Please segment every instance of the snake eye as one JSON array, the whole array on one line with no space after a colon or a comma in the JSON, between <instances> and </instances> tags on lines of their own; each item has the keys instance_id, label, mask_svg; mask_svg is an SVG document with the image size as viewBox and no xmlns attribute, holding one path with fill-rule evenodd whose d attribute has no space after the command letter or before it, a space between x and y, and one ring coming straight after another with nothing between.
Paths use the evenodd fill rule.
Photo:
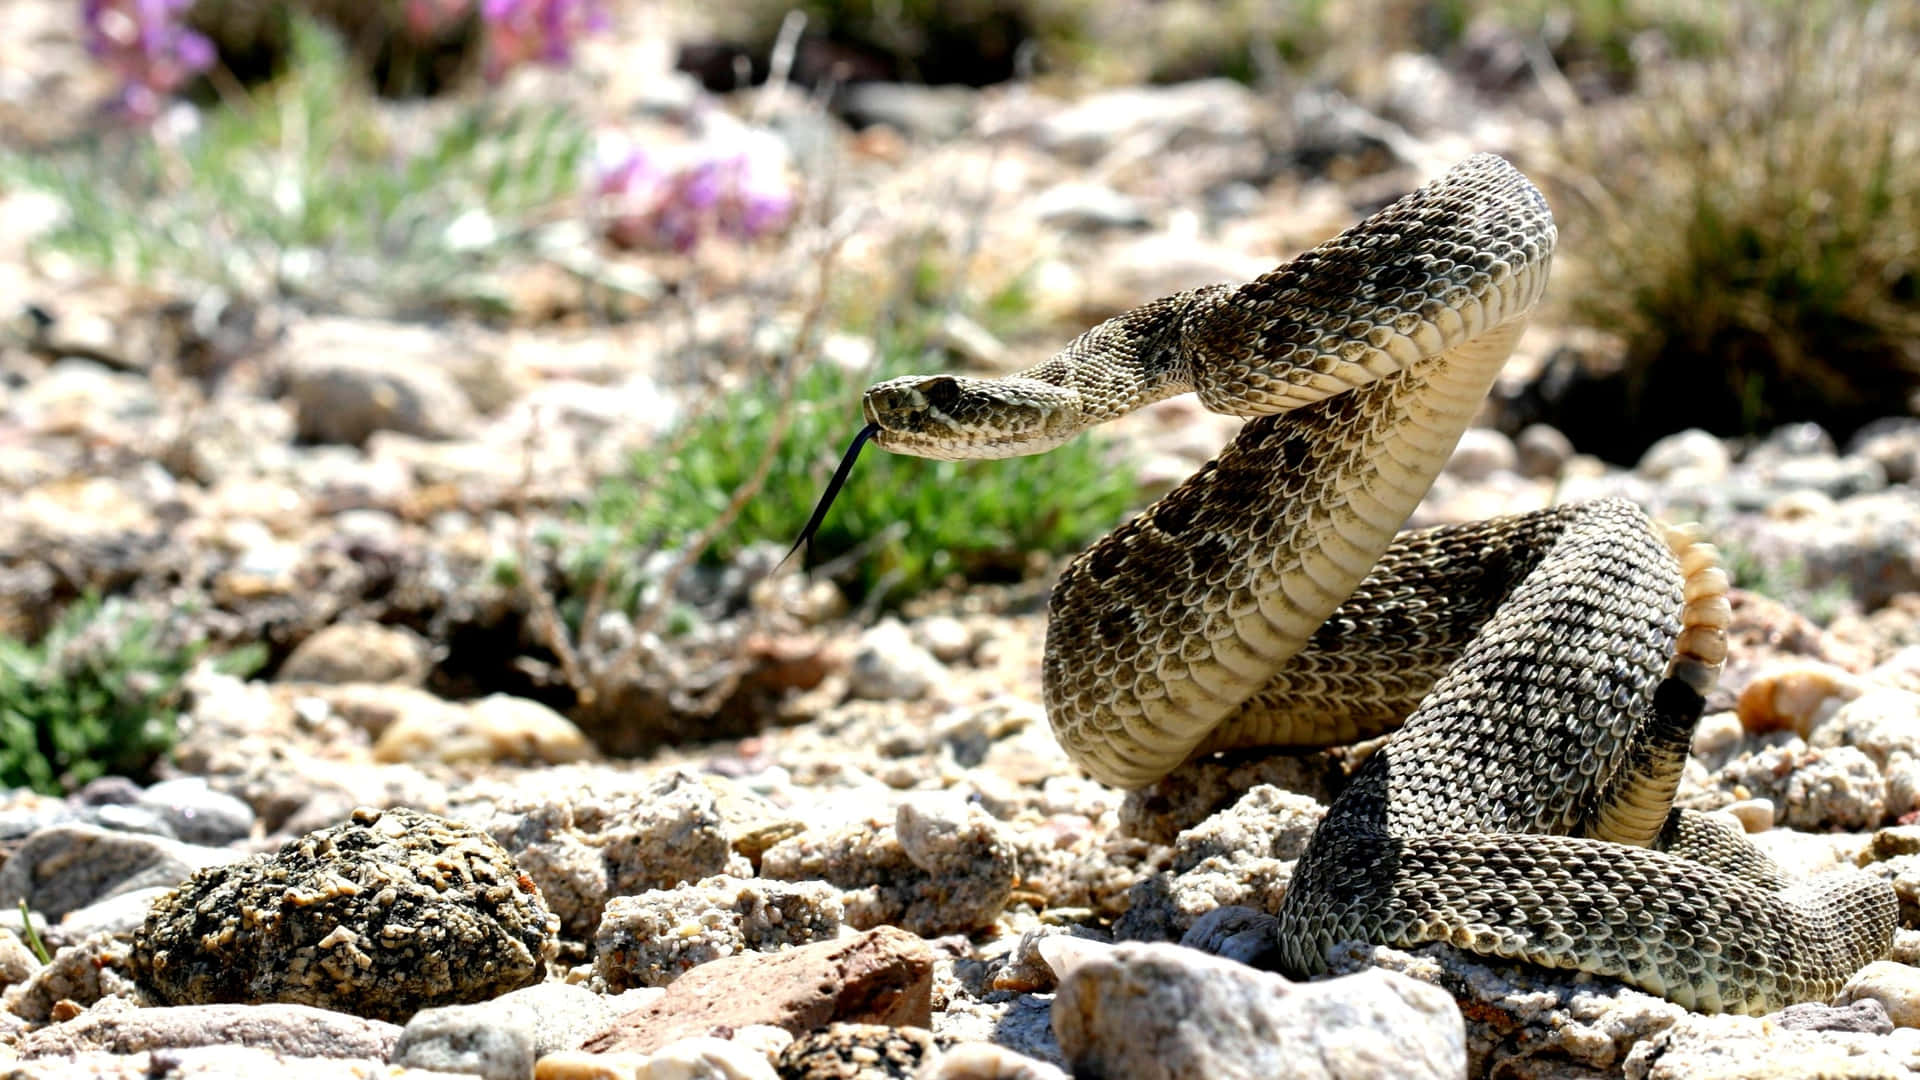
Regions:
<instances>
[{"instance_id":1,"label":"snake eye","mask_svg":"<svg viewBox=\"0 0 1920 1080\"><path fill-rule=\"evenodd\" d=\"M919 389L930 409L943 414L950 414L959 403L960 391L958 383L954 378L946 376L934 376L921 383Z\"/></svg>"}]
</instances>

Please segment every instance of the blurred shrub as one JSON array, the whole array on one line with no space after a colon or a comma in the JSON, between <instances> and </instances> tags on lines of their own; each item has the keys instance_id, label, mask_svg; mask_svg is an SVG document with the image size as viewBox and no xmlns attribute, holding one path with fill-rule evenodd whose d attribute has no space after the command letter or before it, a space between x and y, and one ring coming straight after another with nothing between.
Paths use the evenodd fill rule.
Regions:
<instances>
[{"instance_id":1,"label":"blurred shrub","mask_svg":"<svg viewBox=\"0 0 1920 1080\"><path fill-rule=\"evenodd\" d=\"M1920 386L1920 66L1920 20L1910 8L1889 4L1845 9L1816 25L1754 15L1733 51L1720 60L1651 71L1640 95L1580 118L1560 144L1554 185L1566 257L1555 293L1577 318L1625 339L1624 369L1606 386L1568 394L1559 413L1547 416L1583 448L1627 460L1660 434L1695 425L1723 434L1759 432L1796 419L1818 421L1841 439L1870 419L1911 409Z\"/></svg>"},{"instance_id":2,"label":"blurred shrub","mask_svg":"<svg viewBox=\"0 0 1920 1080\"><path fill-rule=\"evenodd\" d=\"M350 308L385 312L495 306L491 273L511 257L533 255L538 237L533 225L559 208L575 214L587 139L583 124L561 107L494 109L482 103L453 110L441 122L384 113L350 75L339 39L308 22L295 25L296 63L255 99L201 112L187 130L117 132L56 150L25 152L0 147L0 183L41 189L59 198L69 211L63 223L40 239L42 245L131 278L185 288L219 287L239 297L294 297L327 309Z\"/></svg>"},{"instance_id":3,"label":"blurred shrub","mask_svg":"<svg viewBox=\"0 0 1920 1080\"><path fill-rule=\"evenodd\" d=\"M82 0L90 6L103 3L157 13L163 6L216 48L223 67L245 84L282 76L295 59L294 24L304 20L321 22L342 37L355 72L382 95L393 97L430 96L456 87L478 73L495 82L522 64L566 65L579 39L605 28L611 20L607 0Z\"/></svg>"},{"instance_id":4,"label":"blurred shrub","mask_svg":"<svg viewBox=\"0 0 1920 1080\"><path fill-rule=\"evenodd\" d=\"M713 12L717 31L746 48L753 59L755 77L765 77L766 57L790 11L805 16L804 32L793 74L802 83L864 79L985 85L1013 78L1020 66L1022 49L1032 47L1052 62L1073 48L1081 33L1083 0L748 0ZM724 61L710 65L710 88L731 89L735 80Z\"/></svg>"},{"instance_id":5,"label":"blurred shrub","mask_svg":"<svg viewBox=\"0 0 1920 1080\"><path fill-rule=\"evenodd\" d=\"M170 641L163 625L120 604L83 600L68 610L44 639L35 645L0 636L0 784L58 795L108 773L139 778L174 742L179 683L204 649ZM220 669L242 674L258 668L265 658L264 647L256 646L221 657Z\"/></svg>"}]
</instances>

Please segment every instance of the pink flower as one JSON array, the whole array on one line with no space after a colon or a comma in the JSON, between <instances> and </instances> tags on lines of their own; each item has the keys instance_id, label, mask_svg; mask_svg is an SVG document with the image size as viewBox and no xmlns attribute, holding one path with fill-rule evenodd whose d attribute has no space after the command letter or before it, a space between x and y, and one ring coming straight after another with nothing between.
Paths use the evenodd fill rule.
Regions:
<instances>
[{"instance_id":1,"label":"pink flower","mask_svg":"<svg viewBox=\"0 0 1920 1080\"><path fill-rule=\"evenodd\" d=\"M181 21L192 0L84 0L81 13L87 50L122 78L121 105L131 114L147 120L158 114L163 98L212 65L216 56L212 44Z\"/></svg>"},{"instance_id":2,"label":"pink flower","mask_svg":"<svg viewBox=\"0 0 1920 1080\"><path fill-rule=\"evenodd\" d=\"M795 200L779 160L750 146L732 149L702 145L676 163L636 148L630 150L599 171L595 190L605 211L605 235L620 247L689 251L709 232L749 241L783 227L793 212Z\"/></svg>"}]
</instances>

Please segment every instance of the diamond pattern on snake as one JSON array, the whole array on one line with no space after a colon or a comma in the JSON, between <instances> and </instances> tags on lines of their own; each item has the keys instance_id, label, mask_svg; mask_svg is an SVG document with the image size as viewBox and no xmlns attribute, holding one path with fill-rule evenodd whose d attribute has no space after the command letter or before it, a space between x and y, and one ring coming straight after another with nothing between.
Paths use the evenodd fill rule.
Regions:
<instances>
[{"instance_id":1,"label":"diamond pattern on snake","mask_svg":"<svg viewBox=\"0 0 1920 1080\"><path fill-rule=\"evenodd\" d=\"M1349 940L1404 947L1439 941L1479 954L1612 977L1700 1010L1758 1013L1831 996L1856 969L1889 953L1897 911L1890 885L1858 871L1791 881L1729 819L1672 806L1694 728L1726 654L1728 580L1713 549L1691 532L1659 526L1631 502L1611 500L1401 533L1510 353L1545 286L1557 234L1544 196L1500 157L1478 155L1315 248L1242 286L1213 286L1157 300L1095 326L1038 367L996 379L941 374L890 379L867 390L862 430L827 499L868 437L889 451L953 460L1039 453L1148 403L1191 391L1208 409L1250 418L1234 441L1182 485L1090 547L1067 568L1051 595L1043 669L1045 708L1062 747L1094 778L1123 788L1146 786L1190 758L1229 748L1332 746L1395 731L1331 805L1266 932L1272 965L1297 978L1325 972L1329 947Z\"/></svg>"}]
</instances>

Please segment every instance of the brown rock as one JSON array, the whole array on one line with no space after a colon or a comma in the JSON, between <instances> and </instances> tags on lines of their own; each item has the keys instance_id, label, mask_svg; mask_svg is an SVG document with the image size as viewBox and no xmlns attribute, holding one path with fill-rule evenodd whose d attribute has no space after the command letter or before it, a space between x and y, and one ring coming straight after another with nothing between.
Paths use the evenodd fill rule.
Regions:
<instances>
[{"instance_id":1,"label":"brown rock","mask_svg":"<svg viewBox=\"0 0 1920 1080\"><path fill-rule=\"evenodd\" d=\"M678 978L658 1000L619 1019L613 1026L587 1040L581 1049L596 1053L651 1052L678 1039L756 1024L772 1024L799 1035L838 1021L929 1028L931 1021L932 950L921 938L897 928L884 925L853 938L810 945L775 954L744 954L701 965Z\"/></svg>"}]
</instances>

